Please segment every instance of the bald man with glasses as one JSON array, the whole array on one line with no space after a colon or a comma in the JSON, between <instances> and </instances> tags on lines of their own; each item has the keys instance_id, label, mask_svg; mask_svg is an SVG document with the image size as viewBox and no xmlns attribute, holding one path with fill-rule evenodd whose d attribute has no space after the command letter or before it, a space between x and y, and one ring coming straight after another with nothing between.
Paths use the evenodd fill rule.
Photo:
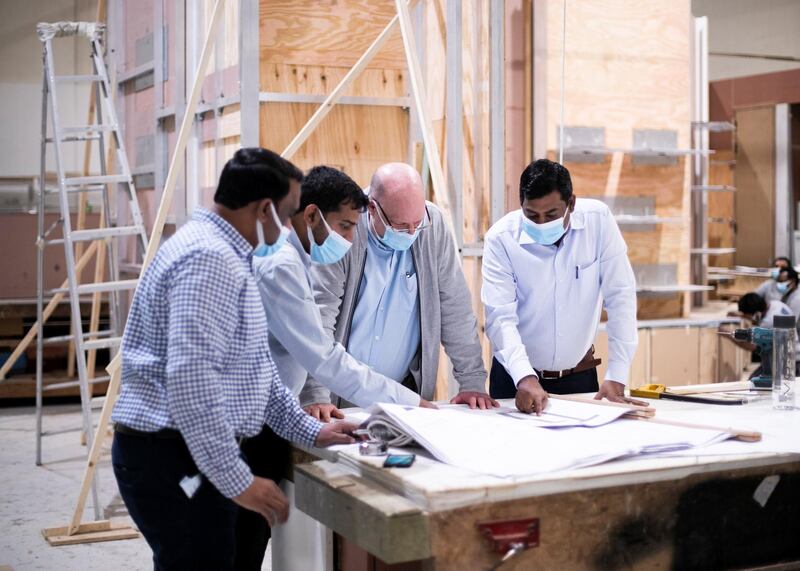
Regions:
<instances>
[{"instance_id":1,"label":"bald man with glasses","mask_svg":"<svg viewBox=\"0 0 800 571\"><path fill-rule=\"evenodd\" d=\"M452 236L441 211L433 204L425 201L421 177L411 166L401 163L390 163L380 167L370 181L368 210L361 215L349 253L338 263L314 266L315 299L320 307L324 327L357 359L384 375L419 393L423 399L433 400L441 345L453 364L453 373L460 390L451 402L482 408L498 406L486 392L487 374L482 361L476 321L468 288L457 258ZM340 407L350 405L309 377L299 399L303 407L318 404Z\"/></svg>"}]
</instances>

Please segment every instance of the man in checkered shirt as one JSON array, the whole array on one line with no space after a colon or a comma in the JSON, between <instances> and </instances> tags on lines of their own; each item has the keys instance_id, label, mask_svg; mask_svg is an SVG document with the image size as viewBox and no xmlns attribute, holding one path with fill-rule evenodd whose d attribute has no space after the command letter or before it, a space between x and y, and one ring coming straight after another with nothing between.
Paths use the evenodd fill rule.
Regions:
<instances>
[{"instance_id":1,"label":"man in checkered shirt","mask_svg":"<svg viewBox=\"0 0 800 571\"><path fill-rule=\"evenodd\" d=\"M211 209L198 208L189 222L163 244L142 277L129 316L122 347L122 391L113 413L116 431L111 458L122 497L132 517L153 550L156 569L233 569L237 548L234 529L239 508L259 513L272 525L286 521L289 503L274 481L254 474L254 465L270 464L263 447L248 451L245 440L273 430L281 437L310 447L352 442L353 425L341 423L323 425L303 412L293 394L281 382L268 350L268 333L263 304L251 270L252 255L270 255L280 248L288 232L284 225L299 206L301 172L293 165L265 148L240 149L223 169Z\"/></svg>"}]
</instances>

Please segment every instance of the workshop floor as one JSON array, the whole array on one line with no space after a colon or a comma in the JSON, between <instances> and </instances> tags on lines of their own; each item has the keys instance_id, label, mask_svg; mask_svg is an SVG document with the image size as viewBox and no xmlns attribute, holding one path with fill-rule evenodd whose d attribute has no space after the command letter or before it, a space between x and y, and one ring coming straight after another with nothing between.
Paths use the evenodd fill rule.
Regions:
<instances>
[{"instance_id":1,"label":"workshop floor","mask_svg":"<svg viewBox=\"0 0 800 571\"><path fill-rule=\"evenodd\" d=\"M126 569L133 571L152 569L151 553L144 539L140 539L57 547L50 547L42 537L41 528L66 525L72 514L84 469L86 448L80 445L78 431L43 438L43 466L35 466L35 415L33 406L0 408L0 532L0 570L10 565L15 571L41 569L91 570ZM110 456L108 448L99 462L99 493L104 516L122 523L131 523L120 497L110 465ZM55 430L80 426L80 417L78 404L46 406L45 430ZM86 520L95 520L90 498L85 515ZM271 570L269 550L262 570Z\"/></svg>"}]
</instances>

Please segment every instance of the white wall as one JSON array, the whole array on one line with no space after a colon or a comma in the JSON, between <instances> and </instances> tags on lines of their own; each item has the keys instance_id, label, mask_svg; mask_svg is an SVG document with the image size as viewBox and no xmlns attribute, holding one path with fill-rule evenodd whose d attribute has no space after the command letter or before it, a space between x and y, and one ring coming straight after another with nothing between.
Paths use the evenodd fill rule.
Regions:
<instances>
[{"instance_id":1,"label":"white wall","mask_svg":"<svg viewBox=\"0 0 800 571\"><path fill-rule=\"evenodd\" d=\"M742 53L800 58L800 0L692 0L692 12L694 16L709 16L709 52ZM709 55L709 81L800 68L800 61L793 62L715 55Z\"/></svg>"},{"instance_id":2,"label":"white wall","mask_svg":"<svg viewBox=\"0 0 800 571\"><path fill-rule=\"evenodd\" d=\"M42 91L42 47L35 30L36 24L41 21L80 20L93 20L96 13L96 0L0 0L0 94L0 176L30 176L39 174ZM66 74L91 73L91 65L88 55L88 43L69 38L54 41L57 73ZM89 98L88 84L76 86L62 84L59 88L59 105L63 125L85 125ZM64 145L65 165L68 170L78 171L82 168L83 143L69 143ZM54 164L49 160L48 169L54 171Z\"/></svg>"}]
</instances>

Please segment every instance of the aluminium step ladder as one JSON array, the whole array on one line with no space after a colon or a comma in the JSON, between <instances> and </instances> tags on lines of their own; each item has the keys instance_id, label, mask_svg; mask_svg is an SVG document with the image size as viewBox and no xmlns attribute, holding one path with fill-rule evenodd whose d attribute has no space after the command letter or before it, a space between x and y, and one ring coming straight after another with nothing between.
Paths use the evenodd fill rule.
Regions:
<instances>
[{"instance_id":1,"label":"aluminium step ladder","mask_svg":"<svg viewBox=\"0 0 800 571\"><path fill-rule=\"evenodd\" d=\"M41 171L39 194L37 251L37 316L39 323L43 323L44 297L62 293L69 298L71 318L71 334L43 339L43 327L37 337L36 388L36 465L42 465L42 437L67 431L43 431L43 396L45 392L75 386L79 387L82 416L82 429L86 435L87 453L91 448L94 433L92 420L90 385L109 381L107 375L89 379L86 352L109 348L113 355L119 348L122 337L122 318L120 291L135 290L138 280L119 280L119 246L113 240L134 235L141 243L141 252L147 248L147 238L125 149L124 141L112 99L112 88L104 61L103 24L91 22L38 23L37 32L43 46L43 76ZM59 111L58 87L65 83L88 83L95 91L95 124L63 127ZM55 75L53 40L61 37L74 37L88 40L93 73L88 75ZM45 345L74 342L78 379L43 385L43 349ZM105 241L108 282L80 284L75 259L75 244L98 240ZM62 145L97 140L100 174L89 176L66 176L63 158ZM80 193L99 193L102 204L102 219L107 227L73 230L70 215L70 197ZM81 312L81 295L108 294L109 329L85 333ZM61 244L64 248L68 288L44 289L44 256L46 247ZM127 200L131 223L127 225L115 225L109 195L117 188ZM45 229L45 198L48 193L58 193L60 218ZM46 164L48 145L52 145L58 187L51 190L45 184ZM116 150L117 173L108 173L106 161L106 147L110 142ZM95 478L93 485L94 516L101 518ZM50 238L57 226L61 228L61 238ZM52 129L48 137L48 110Z\"/></svg>"}]
</instances>

